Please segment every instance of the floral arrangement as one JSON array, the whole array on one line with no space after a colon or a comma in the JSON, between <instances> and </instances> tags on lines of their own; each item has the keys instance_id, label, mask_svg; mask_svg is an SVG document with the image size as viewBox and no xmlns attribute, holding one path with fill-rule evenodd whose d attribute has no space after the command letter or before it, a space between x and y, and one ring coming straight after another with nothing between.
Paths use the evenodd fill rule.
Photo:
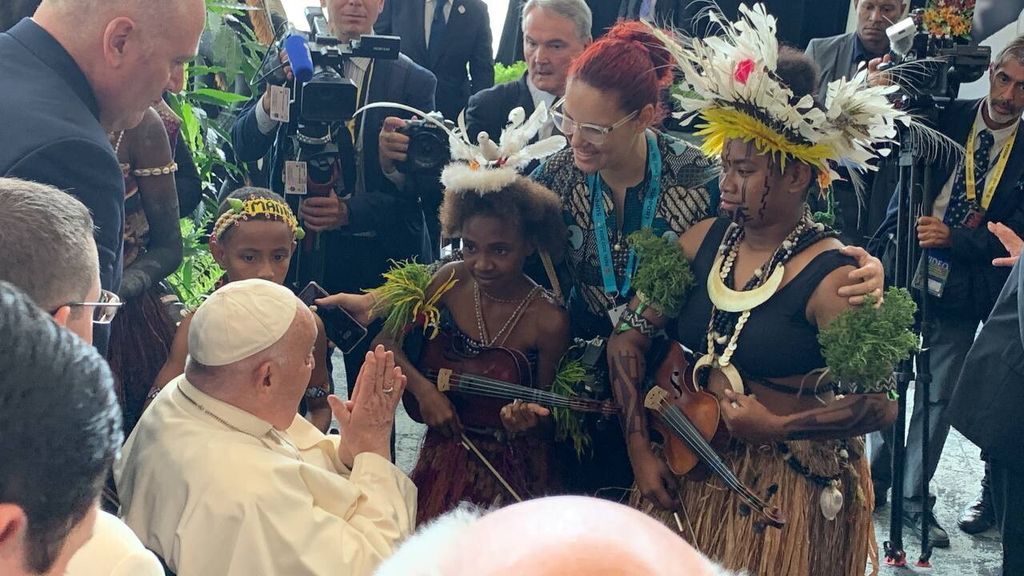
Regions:
<instances>
[{"instance_id":1,"label":"floral arrangement","mask_svg":"<svg viewBox=\"0 0 1024 576\"><path fill-rule=\"evenodd\" d=\"M928 4L923 13L923 23L930 36L937 38L949 38L969 40L971 31L976 0L929 0Z\"/></svg>"}]
</instances>

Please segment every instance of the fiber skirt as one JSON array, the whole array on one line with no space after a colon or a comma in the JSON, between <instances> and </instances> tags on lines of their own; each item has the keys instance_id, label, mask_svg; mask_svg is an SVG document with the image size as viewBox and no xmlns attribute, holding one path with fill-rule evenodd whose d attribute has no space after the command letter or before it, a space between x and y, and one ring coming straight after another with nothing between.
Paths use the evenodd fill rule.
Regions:
<instances>
[{"instance_id":1,"label":"fiber skirt","mask_svg":"<svg viewBox=\"0 0 1024 576\"><path fill-rule=\"evenodd\" d=\"M758 514L747 509L740 499L715 476L703 482L680 478L678 496L682 511L678 514L683 527L681 536L714 561L733 571L746 571L752 576L863 576L870 556L873 574L877 574L878 556L872 521L874 495L862 437L847 441L849 461L843 465L839 456L839 441L793 441L786 444L791 454L811 473L824 477L837 477L844 502L837 517L830 521L823 516L820 504L823 487L796 471L776 446L753 446L736 442L721 457L743 483L763 499L774 490L767 503L779 508L787 521L781 529L757 526ZM656 509L635 489L629 504L658 519L675 531L679 529L672 514Z\"/></svg>"},{"instance_id":2,"label":"fiber skirt","mask_svg":"<svg viewBox=\"0 0 1024 576\"><path fill-rule=\"evenodd\" d=\"M515 499L477 455L461 444L461 439L447 438L432 429L428 429L415 467L410 476L418 490L417 525L426 522L458 506L460 502L466 501L484 507L498 507L514 503ZM523 500L553 493L557 488L549 444L540 437L526 436L510 441L498 441L492 436L467 433L468 438Z\"/></svg>"}]
</instances>

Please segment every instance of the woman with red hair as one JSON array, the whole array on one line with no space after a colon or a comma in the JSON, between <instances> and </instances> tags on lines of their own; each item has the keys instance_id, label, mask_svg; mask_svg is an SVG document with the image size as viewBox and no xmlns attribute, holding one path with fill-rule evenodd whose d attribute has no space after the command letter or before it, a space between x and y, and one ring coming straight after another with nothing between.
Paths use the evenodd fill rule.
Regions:
<instances>
[{"instance_id":1,"label":"woman with red hair","mask_svg":"<svg viewBox=\"0 0 1024 576\"><path fill-rule=\"evenodd\" d=\"M565 221L570 231L570 245L565 258L572 282L567 301L576 338L608 337L612 332L612 315L629 300L636 259L626 237L642 228L652 229L655 235L677 238L694 223L710 216L711 198L707 185L717 177L716 164L692 145L657 130L667 111L662 97L673 81L673 59L662 43L640 22L620 22L582 53L571 66L564 96L553 108L554 124L570 141L570 147L550 157L531 177L561 196ZM594 454L583 458L567 479L569 490L619 499L633 482L622 434L616 426L590 427ZM610 388L605 381L599 385L610 397ZM577 462L575 454L565 461Z\"/></svg>"},{"instance_id":2,"label":"woman with red hair","mask_svg":"<svg viewBox=\"0 0 1024 576\"><path fill-rule=\"evenodd\" d=\"M561 196L564 217L570 232L570 245L565 257L571 284L566 291L574 338L608 338L634 293L632 283L638 261L627 236L641 229L650 229L656 236L674 240L696 223L717 213L717 198L712 202L711 185L717 194L718 161L706 157L698 147L658 130L667 110L664 100L673 81L674 58L646 24L623 20L585 50L570 67L564 98L553 106L554 125L569 139L570 147L552 156L533 173L532 178ZM568 445L563 460L570 467L565 483L567 491L620 499L627 494L634 479L622 433L613 425L598 426L591 420L585 423L592 440L592 452L578 457ZM863 280L846 288L855 304L861 295L880 290L883 282L880 263L859 249L848 253L856 258L860 267L851 278ZM611 397L611 386L606 380L590 385L602 399Z\"/></svg>"}]
</instances>

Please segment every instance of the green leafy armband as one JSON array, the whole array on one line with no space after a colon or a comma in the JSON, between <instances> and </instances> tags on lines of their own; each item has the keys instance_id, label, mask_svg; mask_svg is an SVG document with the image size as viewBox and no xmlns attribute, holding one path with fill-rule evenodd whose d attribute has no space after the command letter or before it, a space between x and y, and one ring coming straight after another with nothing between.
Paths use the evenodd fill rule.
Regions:
<instances>
[{"instance_id":1,"label":"green leafy armband","mask_svg":"<svg viewBox=\"0 0 1024 576\"><path fill-rule=\"evenodd\" d=\"M867 394L886 393L892 397L896 394L892 371L897 363L906 359L918 349L918 337L912 330L917 307L909 293L903 288L890 288L886 293L882 305L876 308L872 297L866 298L864 305L844 311L819 332L818 338L831 378L841 393L854 393Z\"/></svg>"},{"instance_id":2,"label":"green leafy armband","mask_svg":"<svg viewBox=\"0 0 1024 576\"><path fill-rule=\"evenodd\" d=\"M401 262L392 261L393 267L384 274L385 282L379 287L365 291L374 297L373 316L384 318L383 331L400 343L405 334L417 324L421 325L425 333L431 329L429 337L434 338L439 331L440 313L437 304L443 295L457 283L454 269L444 283L428 296L427 291L432 280L435 269L428 265L409 260Z\"/></svg>"},{"instance_id":3,"label":"green leafy armband","mask_svg":"<svg viewBox=\"0 0 1024 576\"><path fill-rule=\"evenodd\" d=\"M695 281L690 265L675 242L655 236L648 228L631 233L628 239L631 246L635 249L638 260L638 266L631 283L643 304L654 309L665 316L674 317L679 313Z\"/></svg>"}]
</instances>

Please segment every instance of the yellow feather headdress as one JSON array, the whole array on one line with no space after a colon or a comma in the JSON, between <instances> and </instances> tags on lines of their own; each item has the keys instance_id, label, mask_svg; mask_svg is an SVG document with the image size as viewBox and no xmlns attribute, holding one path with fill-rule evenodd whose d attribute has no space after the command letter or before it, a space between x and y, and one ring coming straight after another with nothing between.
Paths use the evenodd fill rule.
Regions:
<instances>
[{"instance_id":1,"label":"yellow feather headdress","mask_svg":"<svg viewBox=\"0 0 1024 576\"><path fill-rule=\"evenodd\" d=\"M910 116L892 106L887 97L900 86L868 86L867 69L862 69L852 80L840 79L829 84L824 109L815 105L813 95L806 95L795 101L793 93L776 75L779 48L776 36L776 19L768 14L763 4L755 4L752 8L740 5L741 19L731 23L716 10L707 11L712 24L722 29L722 35L703 38L678 38L651 25L653 33L669 47L684 78L684 91L675 95L683 110L678 115L685 125L701 117L698 134L704 137L703 151L711 156L720 154L727 139L738 138L753 143L761 153L770 154L784 167L788 160L797 160L817 169L823 191L839 175L829 166L832 161L857 171L874 170L868 161L879 155L874 144L893 140L897 134L897 122L909 126Z\"/></svg>"}]
</instances>

